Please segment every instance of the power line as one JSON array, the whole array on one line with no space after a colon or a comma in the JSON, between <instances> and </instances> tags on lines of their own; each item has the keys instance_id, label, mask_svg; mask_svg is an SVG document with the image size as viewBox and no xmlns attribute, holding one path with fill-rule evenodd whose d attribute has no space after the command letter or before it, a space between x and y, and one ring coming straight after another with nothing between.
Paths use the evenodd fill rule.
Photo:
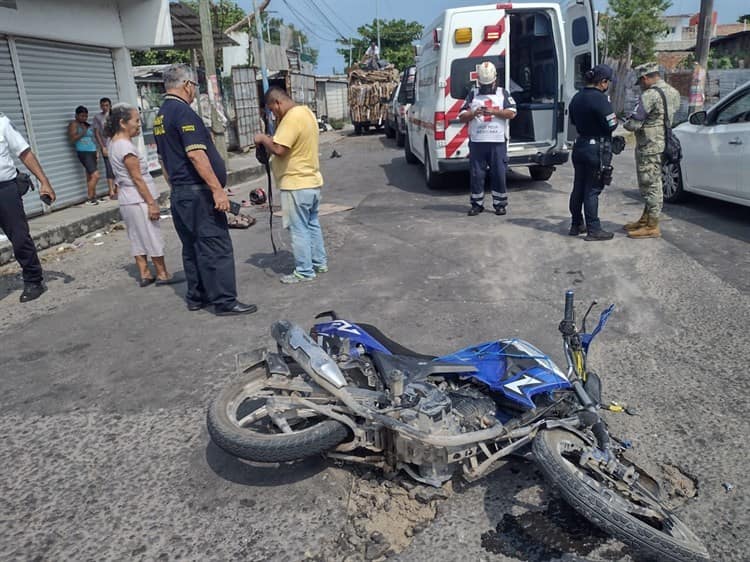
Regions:
<instances>
[{"instance_id":1,"label":"power line","mask_svg":"<svg viewBox=\"0 0 750 562\"><path fill-rule=\"evenodd\" d=\"M356 31L353 27L340 16L339 16L337 11L331 8L331 7L326 0L320 0L321 4L326 7L327 10L334 15L334 17L338 19L344 26L348 30L354 32Z\"/></svg>"},{"instance_id":2,"label":"power line","mask_svg":"<svg viewBox=\"0 0 750 562\"><path fill-rule=\"evenodd\" d=\"M314 31L306 24L305 19L295 8L293 8L287 0L283 0L284 4L286 5L289 10L295 17L304 30L321 40L327 42L336 43L336 40L334 39L323 37Z\"/></svg>"},{"instance_id":3,"label":"power line","mask_svg":"<svg viewBox=\"0 0 750 562\"><path fill-rule=\"evenodd\" d=\"M306 0L308 6L312 6L317 13L321 16L330 29L334 31L340 38L345 38L344 34L340 32L332 22L317 4L312 0Z\"/></svg>"}]
</instances>

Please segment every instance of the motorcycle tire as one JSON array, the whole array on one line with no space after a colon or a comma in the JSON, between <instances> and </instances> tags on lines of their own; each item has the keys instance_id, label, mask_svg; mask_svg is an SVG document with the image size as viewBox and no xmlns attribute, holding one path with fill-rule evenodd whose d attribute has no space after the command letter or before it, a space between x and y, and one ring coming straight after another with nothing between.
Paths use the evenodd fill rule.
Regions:
<instances>
[{"instance_id":1,"label":"motorcycle tire","mask_svg":"<svg viewBox=\"0 0 750 562\"><path fill-rule=\"evenodd\" d=\"M262 390L268 376L265 366L262 364L233 379L219 394L209 407L207 413L207 428L213 442L221 449L232 455L243 459L257 462L270 463L294 461L320 454L335 447L349 437L348 428L340 422L325 418L320 418L312 425L291 433L262 433L251 428L241 427L238 422L238 413L242 418L246 415L240 411L246 401L251 398L253 389ZM242 396L250 394L246 398L241 400Z\"/></svg>"},{"instance_id":2,"label":"motorcycle tire","mask_svg":"<svg viewBox=\"0 0 750 562\"><path fill-rule=\"evenodd\" d=\"M575 449L586 449L588 445L578 436L568 430L542 430L533 441L533 451L545 477L577 512L605 532L650 558L655 558L661 561L686 562L706 562L710 559L707 551L695 534L670 511L662 507L661 514L669 524L664 526L669 532L649 523L644 519L636 517L624 507L629 504L636 508L637 504L608 486L603 485L577 462L565 457L575 456Z\"/></svg>"}]
</instances>

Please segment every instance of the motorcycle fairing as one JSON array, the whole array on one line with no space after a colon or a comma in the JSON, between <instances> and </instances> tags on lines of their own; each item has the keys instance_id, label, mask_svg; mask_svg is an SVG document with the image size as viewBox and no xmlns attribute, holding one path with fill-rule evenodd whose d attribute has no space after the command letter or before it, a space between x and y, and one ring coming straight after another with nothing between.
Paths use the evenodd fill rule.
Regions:
<instances>
[{"instance_id":1,"label":"motorcycle fairing","mask_svg":"<svg viewBox=\"0 0 750 562\"><path fill-rule=\"evenodd\" d=\"M539 394L548 393L558 389L567 389L571 386L566 376L554 363L550 358L528 342L517 339L490 342L465 348L454 353L433 359L437 361L470 365L477 368L478 372L456 374L463 379L474 379L525 408L534 408L533 397ZM388 349L359 325L343 320L337 320L330 322L316 324L313 330L317 335L318 340L325 349L324 339L349 339L350 343L349 353L353 356L358 355L357 346L361 345L366 353L378 352L393 355Z\"/></svg>"},{"instance_id":2,"label":"motorcycle fairing","mask_svg":"<svg viewBox=\"0 0 750 562\"><path fill-rule=\"evenodd\" d=\"M503 394L506 398L527 408L535 408L532 398L536 395L551 392L558 389L566 389L571 387L566 376L549 357L524 340L514 339L490 342L462 349L452 354L440 357L436 360L451 362L462 362L477 366L478 373L461 378L472 378L484 384L493 391Z\"/></svg>"},{"instance_id":3,"label":"motorcycle fairing","mask_svg":"<svg viewBox=\"0 0 750 562\"><path fill-rule=\"evenodd\" d=\"M366 354L376 350L387 354L391 354L389 350L373 337L365 330L356 324L343 320L333 320L335 321L316 324L313 329L317 334L319 338L329 338L350 339L350 352L354 357L359 355L356 349L358 344L364 347Z\"/></svg>"}]
</instances>

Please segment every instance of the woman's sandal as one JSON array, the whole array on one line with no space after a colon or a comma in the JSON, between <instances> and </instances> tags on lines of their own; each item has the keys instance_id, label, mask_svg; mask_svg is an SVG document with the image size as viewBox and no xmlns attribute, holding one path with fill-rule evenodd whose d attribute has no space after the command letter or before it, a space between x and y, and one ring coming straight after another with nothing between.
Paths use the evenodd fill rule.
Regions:
<instances>
[{"instance_id":1,"label":"woman's sandal","mask_svg":"<svg viewBox=\"0 0 750 562\"><path fill-rule=\"evenodd\" d=\"M150 285L156 281L156 279L152 277L148 277L144 278L141 278L139 282L139 286L142 287L146 287Z\"/></svg>"}]
</instances>

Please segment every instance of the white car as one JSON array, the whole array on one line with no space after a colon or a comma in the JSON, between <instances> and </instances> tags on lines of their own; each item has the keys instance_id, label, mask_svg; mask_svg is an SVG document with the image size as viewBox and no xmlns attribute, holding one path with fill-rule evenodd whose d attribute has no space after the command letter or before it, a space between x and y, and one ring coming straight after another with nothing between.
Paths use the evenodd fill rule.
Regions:
<instances>
[{"instance_id":1,"label":"white car","mask_svg":"<svg viewBox=\"0 0 750 562\"><path fill-rule=\"evenodd\" d=\"M687 191L734 203L750 206L750 81L732 92L707 111L696 112L690 116L689 121L673 129L682 146L683 157L679 165L665 165L663 186L665 202L674 203L682 199Z\"/></svg>"}]
</instances>

